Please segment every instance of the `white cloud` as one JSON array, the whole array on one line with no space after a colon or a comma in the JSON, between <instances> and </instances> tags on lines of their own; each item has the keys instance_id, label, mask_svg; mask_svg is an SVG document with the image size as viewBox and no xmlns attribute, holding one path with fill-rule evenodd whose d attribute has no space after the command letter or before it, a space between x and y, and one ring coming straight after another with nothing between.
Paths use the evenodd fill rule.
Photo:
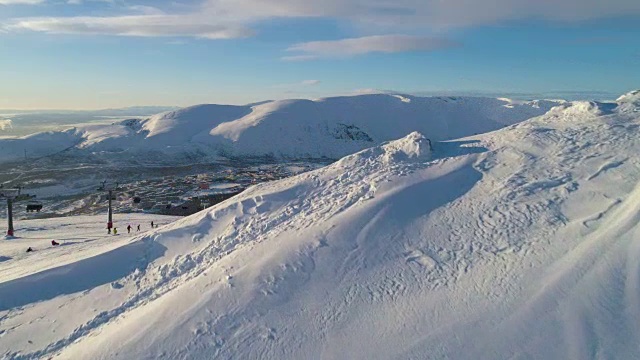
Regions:
<instances>
[{"instance_id":1,"label":"white cloud","mask_svg":"<svg viewBox=\"0 0 640 360\"><path fill-rule=\"evenodd\" d=\"M8 119L0 119L0 130L4 131L4 130L13 128L12 127L12 120Z\"/></svg>"},{"instance_id":2,"label":"white cloud","mask_svg":"<svg viewBox=\"0 0 640 360\"><path fill-rule=\"evenodd\" d=\"M319 1L299 0L209 0L204 4L206 9L224 16L231 16L241 19L261 19L275 17L323 17L342 18L357 22L399 27L412 26L435 29L491 24L498 22L523 19L544 19L558 21L574 21L622 15L640 15L640 1L634 0L449 0L326 0Z\"/></svg>"},{"instance_id":3,"label":"white cloud","mask_svg":"<svg viewBox=\"0 0 640 360\"><path fill-rule=\"evenodd\" d=\"M296 62L300 61L304 61L315 60L319 58L317 56L309 55L296 55L294 56L285 56L281 58L281 60L286 61Z\"/></svg>"},{"instance_id":4,"label":"white cloud","mask_svg":"<svg viewBox=\"0 0 640 360\"><path fill-rule=\"evenodd\" d=\"M296 83L291 83L274 85L273 87L276 88L297 89L303 88L307 88L319 85L322 82L319 80L303 80L303 81Z\"/></svg>"},{"instance_id":5,"label":"white cloud","mask_svg":"<svg viewBox=\"0 0 640 360\"><path fill-rule=\"evenodd\" d=\"M148 37L167 36L183 36L213 39L225 39L245 37L252 35L252 31L247 28L219 23L213 23L204 18L190 16L187 21L183 15L134 15L130 16L110 17L80 17L58 18L28 18L17 21L4 28L8 30L27 30L58 34L93 34Z\"/></svg>"},{"instance_id":6,"label":"white cloud","mask_svg":"<svg viewBox=\"0 0 640 360\"><path fill-rule=\"evenodd\" d=\"M305 80L301 82L301 85L308 86L313 86L318 85L322 82L319 80Z\"/></svg>"},{"instance_id":7,"label":"white cloud","mask_svg":"<svg viewBox=\"0 0 640 360\"><path fill-rule=\"evenodd\" d=\"M0 0L0 5L7 5L22 4L31 5L43 3L46 0Z\"/></svg>"},{"instance_id":8,"label":"white cloud","mask_svg":"<svg viewBox=\"0 0 640 360\"><path fill-rule=\"evenodd\" d=\"M67 0L67 4L78 5L88 2L100 2L114 4L116 0Z\"/></svg>"},{"instance_id":9,"label":"white cloud","mask_svg":"<svg viewBox=\"0 0 640 360\"><path fill-rule=\"evenodd\" d=\"M390 33L409 28L426 33L457 27L466 27L491 24L524 19L539 19L566 22L617 16L640 16L640 1L636 0L421 0L324 0L320 1L298 0L200 0L195 2L164 4L174 9L181 9L181 14L161 15L155 9L136 6L124 6L121 10L125 12L122 16L102 17L68 17L25 19L15 19L3 27L14 30L18 29L54 33L78 33L134 36L186 36L212 38L229 38L246 36L252 33L249 29L257 22L275 18L291 18L322 17L346 20L364 27L367 32ZM37 4L45 0L0 0L0 4ZM310 59L296 56L286 58L292 61ZM68 3L78 4L89 0L67 0ZM113 0L91 0L108 2Z\"/></svg>"},{"instance_id":10,"label":"white cloud","mask_svg":"<svg viewBox=\"0 0 640 360\"><path fill-rule=\"evenodd\" d=\"M161 10L155 7L150 6L138 5L132 5L134 6L129 6L128 9L132 11L140 14L149 15L163 15L166 13Z\"/></svg>"},{"instance_id":11,"label":"white cloud","mask_svg":"<svg viewBox=\"0 0 640 360\"><path fill-rule=\"evenodd\" d=\"M459 46L459 44L445 39L426 37L421 37L402 35L380 35L329 41L318 41L302 43L291 46L287 51L303 53L298 56L307 57L310 59L326 57L346 57L376 52L385 53L391 53L411 51L430 51ZM291 57L285 57L284 60L291 60ZM304 60L304 58L300 58L297 60Z\"/></svg>"}]
</instances>

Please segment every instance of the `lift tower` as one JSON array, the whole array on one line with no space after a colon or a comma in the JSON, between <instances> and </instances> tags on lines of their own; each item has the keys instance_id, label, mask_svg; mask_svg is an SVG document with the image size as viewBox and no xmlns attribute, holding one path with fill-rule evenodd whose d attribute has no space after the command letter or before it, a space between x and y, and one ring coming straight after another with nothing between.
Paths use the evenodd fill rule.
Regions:
<instances>
[{"instance_id":1,"label":"lift tower","mask_svg":"<svg viewBox=\"0 0 640 360\"><path fill-rule=\"evenodd\" d=\"M20 189L0 189L0 199L7 199L7 216L8 222L7 237L14 237L13 214L13 203L16 198L20 195Z\"/></svg>"},{"instance_id":2,"label":"lift tower","mask_svg":"<svg viewBox=\"0 0 640 360\"><path fill-rule=\"evenodd\" d=\"M114 185L107 184L106 179L97 190L107 193L108 205L108 216L107 229L110 234L113 227L113 217L112 202L115 191L120 190L117 183Z\"/></svg>"}]
</instances>

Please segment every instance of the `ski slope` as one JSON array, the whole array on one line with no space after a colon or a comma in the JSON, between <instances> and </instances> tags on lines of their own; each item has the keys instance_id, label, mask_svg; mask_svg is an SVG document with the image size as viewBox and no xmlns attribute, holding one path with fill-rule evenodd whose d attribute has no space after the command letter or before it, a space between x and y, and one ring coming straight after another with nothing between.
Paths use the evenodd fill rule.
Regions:
<instances>
[{"instance_id":1,"label":"ski slope","mask_svg":"<svg viewBox=\"0 0 640 360\"><path fill-rule=\"evenodd\" d=\"M0 162L24 160L26 149L28 158L38 158L56 155L75 157L89 156L110 157L120 160L134 159L184 163L233 157L339 158L385 141L400 138L413 131L425 133L435 140L451 139L498 129L544 113L562 102L554 101L518 102L506 99L463 97L418 97L379 94L328 98L316 100L291 100L273 101L243 106L217 105L200 105L156 115L146 119L131 119L110 124L80 126L60 132L42 133L14 139L0 139Z\"/></svg>"},{"instance_id":2,"label":"ski slope","mask_svg":"<svg viewBox=\"0 0 640 360\"><path fill-rule=\"evenodd\" d=\"M59 359L253 358L270 359L329 358L384 359L392 358L459 359L529 358L536 359L640 358L640 159L640 96L631 92L614 103L576 102L564 104L539 117L486 134L431 144L418 132L344 158L328 167L279 181L258 185L221 204L138 237L102 254L45 271L35 271L0 283L0 346L6 359L54 358Z\"/></svg>"},{"instance_id":3,"label":"ski slope","mask_svg":"<svg viewBox=\"0 0 640 360\"><path fill-rule=\"evenodd\" d=\"M165 225L179 219L179 217L144 214L117 214L113 214L114 224L120 233L115 236L106 232L106 215L96 216L80 216L30 220L15 219L14 222L17 238L13 239L0 238L0 282L7 282L24 276L62 266L77 261L82 258L89 258L120 247L129 242L133 236L153 231L150 225L151 221L158 225ZM131 234L126 233L128 224L134 228ZM62 246L55 247L50 244L53 239ZM36 250L32 253L25 253L29 247ZM138 225L140 225L140 231L136 231Z\"/></svg>"}]
</instances>

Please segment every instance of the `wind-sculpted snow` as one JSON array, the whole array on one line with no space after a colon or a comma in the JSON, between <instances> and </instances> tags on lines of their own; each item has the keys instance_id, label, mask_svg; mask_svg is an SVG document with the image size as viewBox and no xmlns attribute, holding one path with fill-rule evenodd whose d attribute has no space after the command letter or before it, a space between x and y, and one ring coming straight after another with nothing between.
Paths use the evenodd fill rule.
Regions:
<instances>
[{"instance_id":1,"label":"wind-sculpted snow","mask_svg":"<svg viewBox=\"0 0 640 360\"><path fill-rule=\"evenodd\" d=\"M144 120L128 120L108 125L91 125L68 131L63 139L56 133L0 141L0 149L8 149L0 153L0 161L20 160L24 157L24 149L32 159L63 152L68 156L90 156L113 157L117 159L161 159L166 162L190 162L235 157L339 158L380 143L402 137L413 131L419 131L434 140L446 140L495 130L542 114L562 102L546 101L518 102L506 99L459 97L423 97L383 95L364 95L310 100L293 100L273 101L243 106L217 105L200 105L156 115Z\"/></svg>"},{"instance_id":2,"label":"wind-sculpted snow","mask_svg":"<svg viewBox=\"0 0 640 360\"><path fill-rule=\"evenodd\" d=\"M635 90L624 95L618 98L616 101L619 105L619 110L629 112L640 112L640 90Z\"/></svg>"},{"instance_id":3,"label":"wind-sculpted snow","mask_svg":"<svg viewBox=\"0 0 640 360\"><path fill-rule=\"evenodd\" d=\"M492 359L497 358L572 359L640 357L637 341L640 336L640 172L640 115L624 107L580 102L565 104L542 116L487 134L431 144L420 132L348 156L325 168L254 187L226 202L137 238L99 256L83 257L74 263L0 283L0 297L6 305L0 312L0 348L7 359L58 358L144 359L149 358L231 359L372 358ZM57 296L27 285L46 281L49 272L62 289ZM105 272L92 283L85 279L74 284L80 270L89 274L92 261ZM21 290L11 299L13 289Z\"/></svg>"}]
</instances>

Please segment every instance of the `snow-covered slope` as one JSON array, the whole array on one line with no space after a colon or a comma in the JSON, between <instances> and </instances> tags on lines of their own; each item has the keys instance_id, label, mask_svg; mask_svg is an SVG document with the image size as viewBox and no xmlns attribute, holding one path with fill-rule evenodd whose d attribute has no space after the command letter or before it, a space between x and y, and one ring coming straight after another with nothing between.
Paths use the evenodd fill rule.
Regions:
<instances>
[{"instance_id":1,"label":"snow-covered slope","mask_svg":"<svg viewBox=\"0 0 640 360\"><path fill-rule=\"evenodd\" d=\"M67 150L65 154L95 154L123 156L138 156L146 154L172 155L179 159L203 159L224 156L256 156L338 158L388 140L396 139L414 131L420 131L434 140L450 139L494 130L544 113L560 102L546 101L519 102L503 99L463 97L458 98L397 96L380 94L320 99L316 101L304 100L284 100L244 106L200 105L157 115L145 120L129 120L108 125L91 125L64 132L64 141L59 141L60 133L50 133L17 139L0 140L0 161L9 161L23 158L25 148L30 157L39 157Z\"/></svg>"},{"instance_id":2,"label":"snow-covered slope","mask_svg":"<svg viewBox=\"0 0 640 360\"><path fill-rule=\"evenodd\" d=\"M25 150L27 150L30 157L40 157L58 153L74 147L80 143L80 138L75 130L67 130L59 132L44 132L31 135L16 139L10 138L0 139L0 162L17 160L25 158Z\"/></svg>"},{"instance_id":3,"label":"snow-covered slope","mask_svg":"<svg viewBox=\"0 0 640 360\"><path fill-rule=\"evenodd\" d=\"M636 359L640 357L640 198L640 115L631 107L585 102L563 104L548 114L488 134L430 145L425 137L415 132L401 139L351 155L323 169L255 187L219 205L138 238L114 250L47 271L0 283L0 348L6 358L174 359L249 358L274 359L327 358L587 359L604 358Z\"/></svg>"},{"instance_id":4,"label":"snow-covered slope","mask_svg":"<svg viewBox=\"0 0 640 360\"><path fill-rule=\"evenodd\" d=\"M640 112L640 90L635 90L619 97L616 101L619 105L620 110L628 112Z\"/></svg>"}]
</instances>

